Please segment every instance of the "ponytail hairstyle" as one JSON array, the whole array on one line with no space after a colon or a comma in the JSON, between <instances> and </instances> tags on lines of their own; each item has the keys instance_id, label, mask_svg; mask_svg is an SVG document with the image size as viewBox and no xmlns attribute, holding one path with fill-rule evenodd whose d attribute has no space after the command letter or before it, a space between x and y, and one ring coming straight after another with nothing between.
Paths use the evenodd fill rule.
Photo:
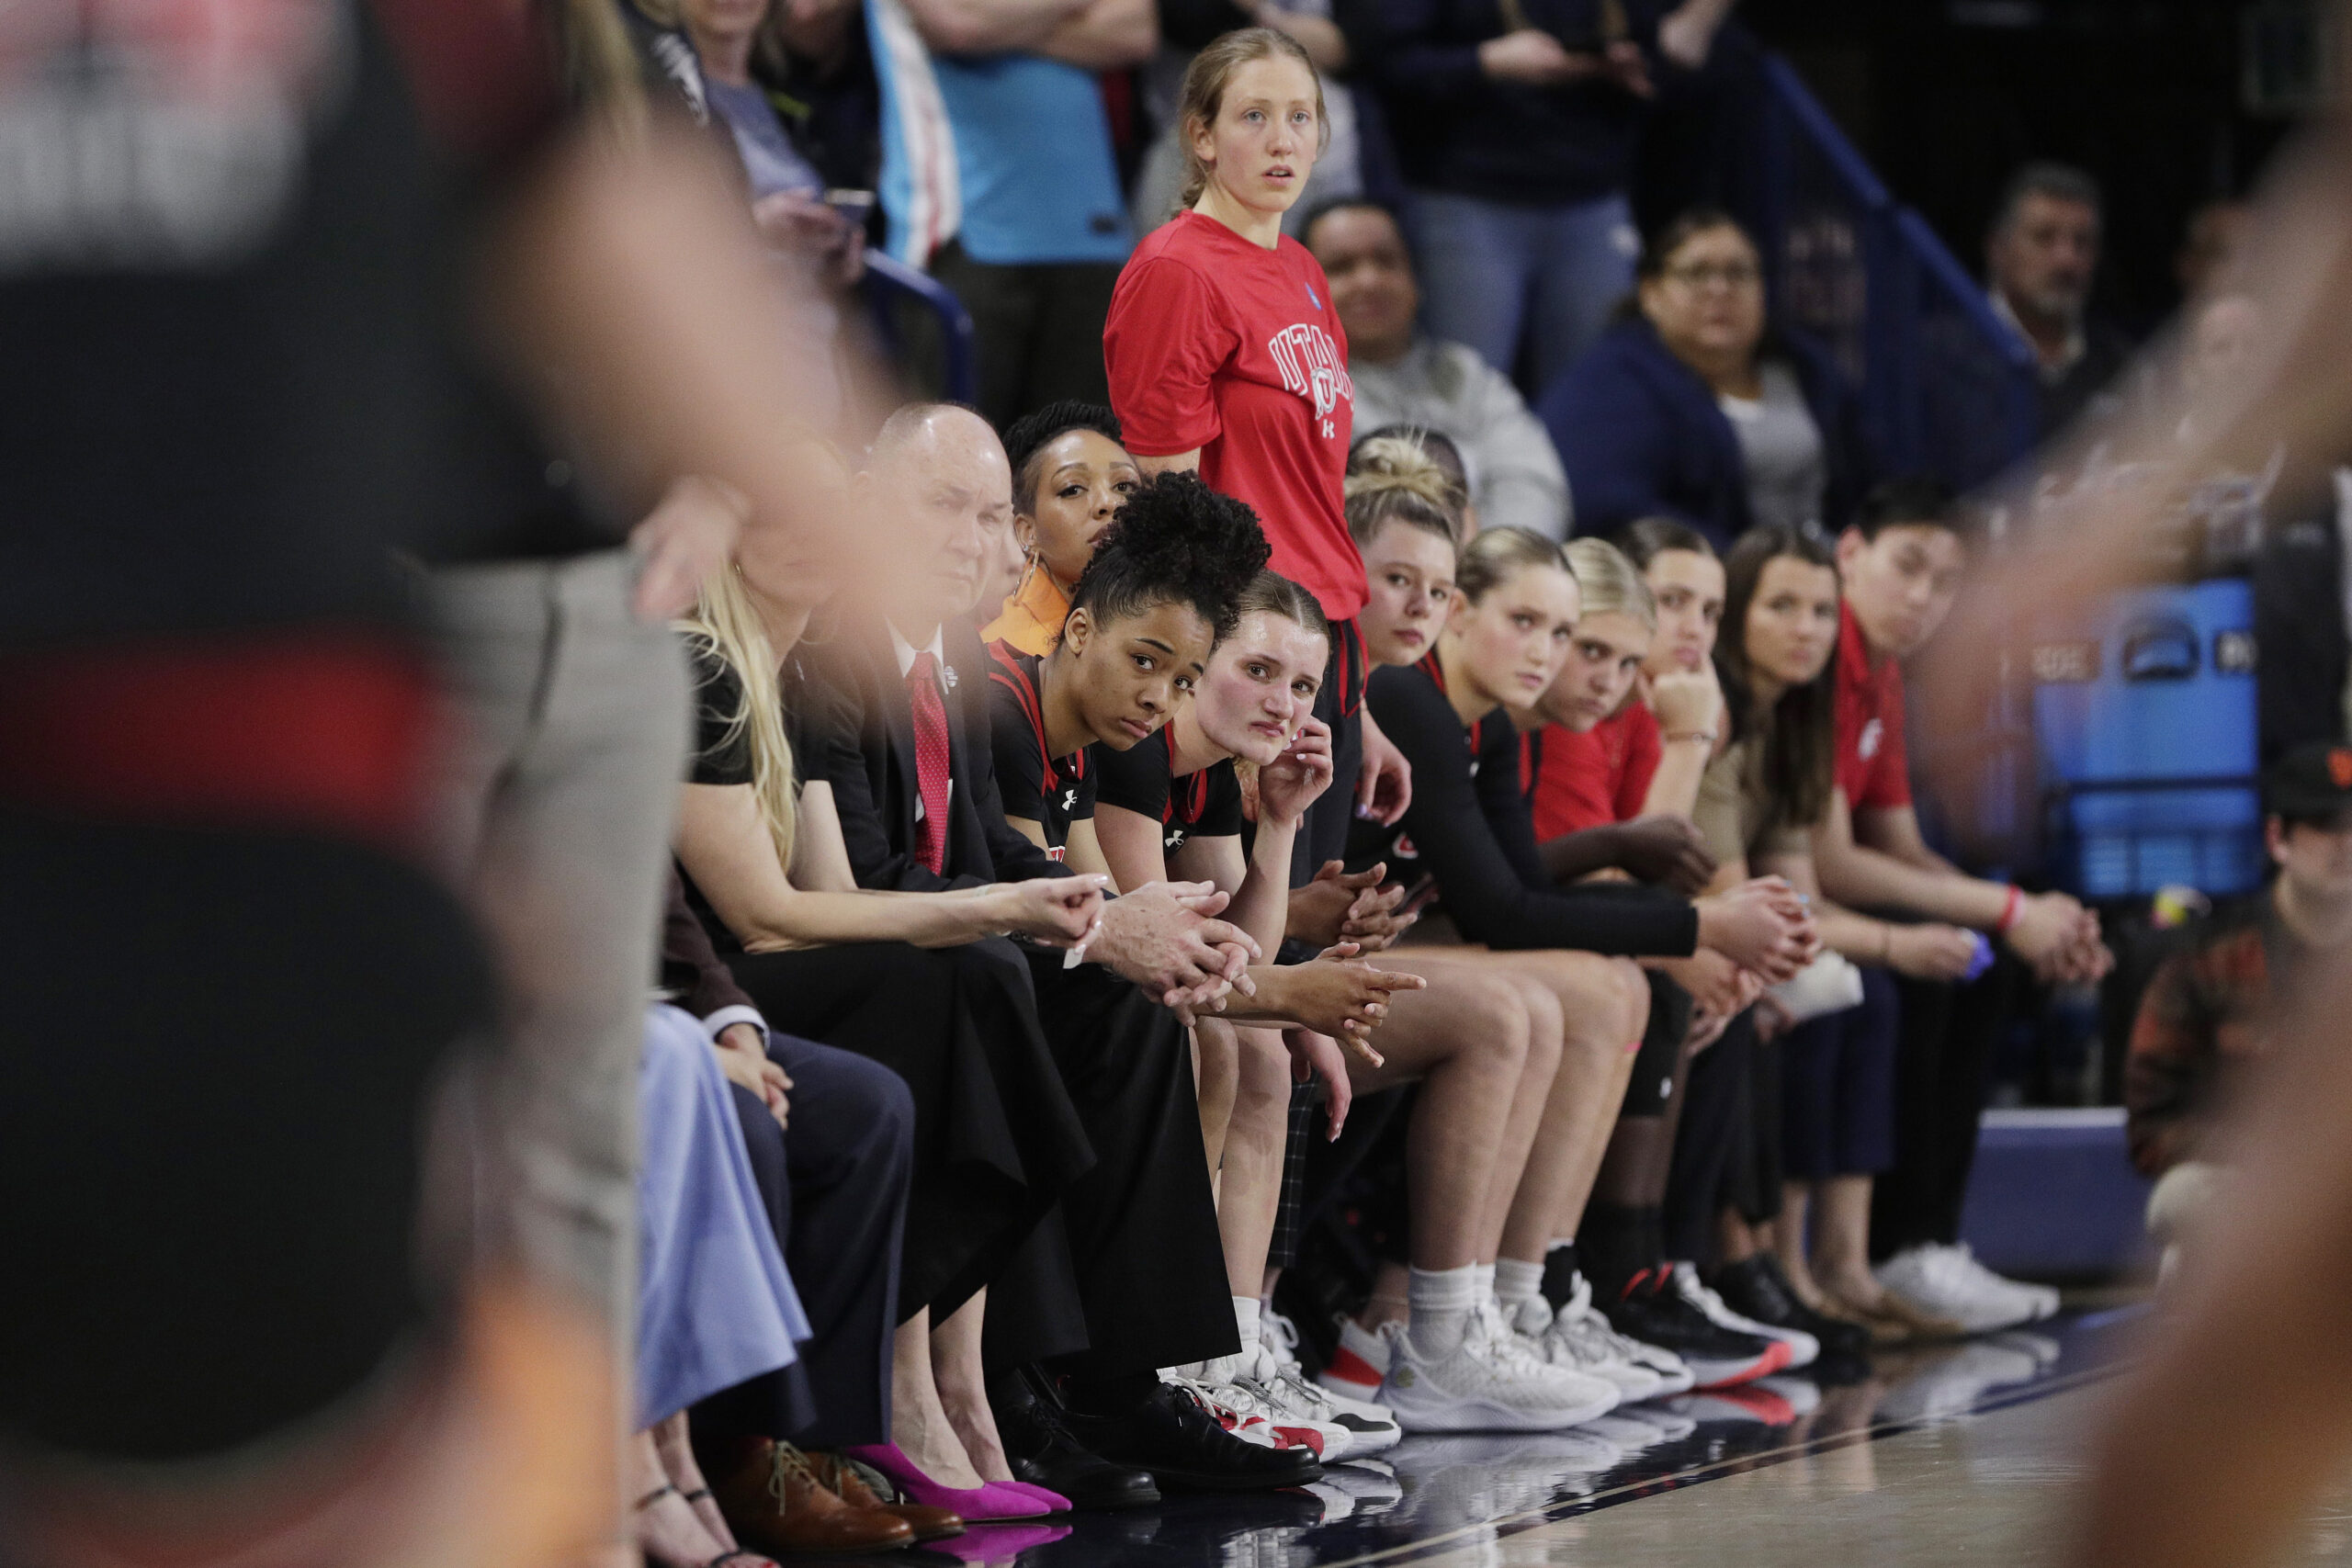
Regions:
<instances>
[{"instance_id":1,"label":"ponytail hairstyle","mask_svg":"<svg viewBox=\"0 0 2352 1568\"><path fill-rule=\"evenodd\" d=\"M753 793L781 866L789 874L796 841L797 798L793 751L785 723L778 671L779 662L740 570L731 560L704 582L694 609L678 624L691 651L711 655L724 662L737 681L741 700L721 744L731 748L740 737L747 738Z\"/></svg>"},{"instance_id":2,"label":"ponytail hairstyle","mask_svg":"<svg viewBox=\"0 0 2352 1568\"><path fill-rule=\"evenodd\" d=\"M1580 588L1583 615L1620 615L1638 622L1655 633L1657 626L1656 600L1638 570L1623 552L1600 538L1582 537L1566 544L1566 556Z\"/></svg>"},{"instance_id":3,"label":"ponytail hairstyle","mask_svg":"<svg viewBox=\"0 0 2352 1568\"><path fill-rule=\"evenodd\" d=\"M1185 172L1179 199L1179 210L1193 208L1211 179L1211 168L1199 158L1192 144L1195 130L1214 127L1232 76L1241 66L1261 60L1286 57L1300 64L1315 84L1319 156L1329 146L1330 129L1319 74L1305 48L1288 34L1270 28L1251 27L1223 34L1197 53L1184 74L1180 91L1177 123Z\"/></svg>"},{"instance_id":4,"label":"ponytail hairstyle","mask_svg":"<svg viewBox=\"0 0 2352 1568\"><path fill-rule=\"evenodd\" d=\"M1462 542L1463 509L1467 491L1434 456L1427 434L1408 426L1391 426L1360 439L1351 450L1344 487L1344 509L1351 534L1360 548L1369 546L1390 523L1403 523L1442 536L1458 549Z\"/></svg>"},{"instance_id":5,"label":"ponytail hairstyle","mask_svg":"<svg viewBox=\"0 0 2352 1568\"><path fill-rule=\"evenodd\" d=\"M1455 579L1457 592L1473 604L1525 569L1550 568L1575 575L1561 545L1543 536L1522 528L1502 527L1484 530L1462 549Z\"/></svg>"},{"instance_id":6,"label":"ponytail hairstyle","mask_svg":"<svg viewBox=\"0 0 2352 1568\"><path fill-rule=\"evenodd\" d=\"M1778 823L1801 829L1819 822L1827 808L1833 780L1836 656L1812 682L1786 690L1770 711L1758 711L1750 681L1751 668L1745 647L1746 623L1766 566L1785 557L1836 572L1835 558L1829 547L1804 529L1778 525L1751 528L1741 536L1725 559L1726 595L1722 631L1713 652L1735 739L1755 739L1762 752L1748 764L1759 768Z\"/></svg>"},{"instance_id":7,"label":"ponytail hairstyle","mask_svg":"<svg viewBox=\"0 0 2352 1568\"><path fill-rule=\"evenodd\" d=\"M1156 477L1134 491L1095 544L1094 552L1070 595L1070 611L1088 610L1096 625L1137 615L1166 603L1182 604L1197 611L1220 641L1238 624L1242 596L1265 567L1271 552L1254 513L1246 503L1211 490L1193 473L1170 470Z\"/></svg>"}]
</instances>

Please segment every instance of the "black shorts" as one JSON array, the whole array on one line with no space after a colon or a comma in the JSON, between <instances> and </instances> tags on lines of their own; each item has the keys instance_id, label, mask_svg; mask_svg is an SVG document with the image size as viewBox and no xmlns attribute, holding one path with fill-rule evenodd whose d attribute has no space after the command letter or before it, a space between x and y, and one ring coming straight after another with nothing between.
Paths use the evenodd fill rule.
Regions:
<instances>
[{"instance_id":1,"label":"black shorts","mask_svg":"<svg viewBox=\"0 0 2352 1568\"><path fill-rule=\"evenodd\" d=\"M1681 1046L1689 1032L1694 1002L1688 992L1664 975L1647 971L1651 1000L1647 1024L1636 1057L1621 1113L1622 1118L1654 1118L1663 1115L1670 1101L1681 1056Z\"/></svg>"},{"instance_id":2,"label":"black shorts","mask_svg":"<svg viewBox=\"0 0 2352 1568\"><path fill-rule=\"evenodd\" d=\"M1291 886L1305 886L1326 862L1345 859L1363 753L1363 703L1370 665L1361 632L1353 619L1332 623L1331 651L1313 714L1332 731L1334 771L1332 783L1308 810L1295 843Z\"/></svg>"}]
</instances>

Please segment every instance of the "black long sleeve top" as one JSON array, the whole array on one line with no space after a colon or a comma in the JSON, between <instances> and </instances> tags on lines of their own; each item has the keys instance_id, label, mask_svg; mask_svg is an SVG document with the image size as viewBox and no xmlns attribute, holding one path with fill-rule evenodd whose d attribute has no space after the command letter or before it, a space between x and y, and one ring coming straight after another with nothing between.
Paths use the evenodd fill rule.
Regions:
<instances>
[{"instance_id":1,"label":"black long sleeve top","mask_svg":"<svg viewBox=\"0 0 2352 1568\"><path fill-rule=\"evenodd\" d=\"M1464 937L1499 949L1573 949L1620 956L1688 956L1697 947L1698 913L1687 900L1657 889L1611 884L1555 887L1544 872L1531 814L1519 783L1517 730L1500 709L1465 729L1442 685L1431 659L1411 668L1385 668L1373 672L1366 699L1374 720L1412 765L1413 799L1389 852L1392 869L1417 863L1434 874L1445 906Z\"/></svg>"}]
</instances>

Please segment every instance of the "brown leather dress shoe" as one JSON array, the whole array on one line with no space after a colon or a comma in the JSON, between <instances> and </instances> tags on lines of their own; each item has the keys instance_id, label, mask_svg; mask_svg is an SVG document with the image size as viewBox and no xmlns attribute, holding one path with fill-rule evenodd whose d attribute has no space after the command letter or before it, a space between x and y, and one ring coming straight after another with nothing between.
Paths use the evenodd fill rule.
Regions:
<instances>
[{"instance_id":1,"label":"brown leather dress shoe","mask_svg":"<svg viewBox=\"0 0 2352 1568\"><path fill-rule=\"evenodd\" d=\"M914 1530L917 1541L931 1541L962 1535L967 1528L964 1518L948 1509L909 1503L884 1502L874 1491L855 1467L837 1454L818 1452L807 1455L819 1479L853 1508L873 1508L905 1520Z\"/></svg>"},{"instance_id":2,"label":"brown leather dress shoe","mask_svg":"<svg viewBox=\"0 0 2352 1568\"><path fill-rule=\"evenodd\" d=\"M761 1439L745 1445L742 1459L710 1482L722 1513L741 1541L770 1554L824 1552L845 1553L887 1550L911 1544L918 1538L912 1524L879 1508L853 1506L820 1480L808 1459L789 1444Z\"/></svg>"}]
</instances>

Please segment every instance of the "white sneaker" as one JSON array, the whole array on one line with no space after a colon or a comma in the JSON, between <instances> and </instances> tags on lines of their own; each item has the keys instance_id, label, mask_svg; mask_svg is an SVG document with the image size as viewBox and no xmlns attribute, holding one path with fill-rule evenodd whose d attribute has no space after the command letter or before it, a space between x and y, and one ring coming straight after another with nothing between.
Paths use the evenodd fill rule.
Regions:
<instances>
[{"instance_id":1,"label":"white sneaker","mask_svg":"<svg viewBox=\"0 0 2352 1568\"><path fill-rule=\"evenodd\" d=\"M1291 1422L1254 1385L1234 1379L1227 1371L1237 1358L1223 1358L1204 1365L1213 1370L1211 1378L1190 1376L1179 1368L1161 1371L1161 1381L1192 1393L1228 1432L1245 1441L1268 1449L1305 1448L1320 1459L1327 1442L1344 1448L1345 1435L1340 1429L1318 1430Z\"/></svg>"},{"instance_id":2,"label":"white sneaker","mask_svg":"<svg viewBox=\"0 0 2352 1568\"><path fill-rule=\"evenodd\" d=\"M1312 1447L1319 1459L1336 1461L1359 1451L1349 1427L1332 1419L1333 1411L1319 1391L1301 1379L1286 1379L1277 1359L1261 1342L1245 1347L1234 1382L1251 1394L1275 1429Z\"/></svg>"},{"instance_id":3,"label":"white sneaker","mask_svg":"<svg viewBox=\"0 0 2352 1568\"><path fill-rule=\"evenodd\" d=\"M1335 1354L1317 1380L1327 1393L1365 1402L1376 1400L1389 1369L1395 1335L1404 1331L1403 1323L1391 1322L1369 1330L1345 1315L1339 1319L1340 1334Z\"/></svg>"},{"instance_id":4,"label":"white sneaker","mask_svg":"<svg viewBox=\"0 0 2352 1568\"><path fill-rule=\"evenodd\" d=\"M1385 1451L1402 1441L1403 1432L1391 1412L1368 1399L1357 1398L1309 1382L1296 1356L1297 1331L1290 1320L1268 1308L1261 1312L1261 1341L1271 1366L1262 1381L1276 1390L1286 1405L1318 1421L1339 1426L1349 1433L1348 1457L1356 1458Z\"/></svg>"},{"instance_id":5,"label":"white sneaker","mask_svg":"<svg viewBox=\"0 0 2352 1568\"><path fill-rule=\"evenodd\" d=\"M1955 1322L1971 1335L2006 1329L2052 1316L2059 1310L2060 1299L2057 1290L2007 1280L1977 1262L1968 1246L1927 1244L1904 1250L1873 1271L1880 1283L1926 1313Z\"/></svg>"},{"instance_id":6,"label":"white sneaker","mask_svg":"<svg viewBox=\"0 0 2352 1568\"><path fill-rule=\"evenodd\" d=\"M1605 1414L1619 1403L1616 1386L1577 1371L1550 1365L1525 1348L1491 1298L1473 1310L1461 1342L1444 1358L1427 1361L1415 1353L1408 1333L1394 1333L1391 1367L1380 1398L1407 1432L1556 1431Z\"/></svg>"},{"instance_id":7,"label":"white sneaker","mask_svg":"<svg viewBox=\"0 0 2352 1568\"><path fill-rule=\"evenodd\" d=\"M1814 1363L1821 1352L1818 1339L1800 1330L1765 1324L1733 1312L1713 1290L1702 1284L1694 1266L1688 1261L1673 1264L1674 1286L1682 1298L1723 1329L1787 1344L1791 1357L1782 1371L1794 1370Z\"/></svg>"},{"instance_id":8,"label":"white sneaker","mask_svg":"<svg viewBox=\"0 0 2352 1568\"><path fill-rule=\"evenodd\" d=\"M1555 1310L1541 1295L1521 1303L1513 1326L1534 1340L1540 1351L1552 1365L1566 1367L1615 1384L1624 1403L1661 1396L1668 1392L1668 1379L1638 1359L1633 1342L1618 1335L1592 1305L1589 1283L1578 1273L1570 1302Z\"/></svg>"}]
</instances>

